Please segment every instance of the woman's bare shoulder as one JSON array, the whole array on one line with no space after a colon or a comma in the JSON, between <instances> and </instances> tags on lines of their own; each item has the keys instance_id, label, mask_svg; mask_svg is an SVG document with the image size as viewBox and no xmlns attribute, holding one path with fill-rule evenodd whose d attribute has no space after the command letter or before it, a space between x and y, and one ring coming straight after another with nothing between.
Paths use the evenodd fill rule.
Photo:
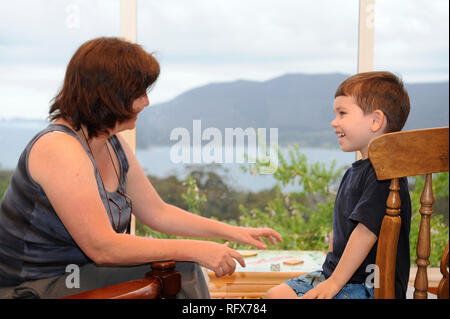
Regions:
<instances>
[{"instance_id":1,"label":"woman's bare shoulder","mask_svg":"<svg viewBox=\"0 0 450 319\"><path fill-rule=\"evenodd\" d=\"M92 166L88 156L80 142L75 137L65 133L54 131L46 134L42 136L35 142L30 151L28 159L28 167L31 177L40 184L41 181L58 176L61 172L74 169L77 170L84 166L89 170Z\"/></svg>"}]
</instances>

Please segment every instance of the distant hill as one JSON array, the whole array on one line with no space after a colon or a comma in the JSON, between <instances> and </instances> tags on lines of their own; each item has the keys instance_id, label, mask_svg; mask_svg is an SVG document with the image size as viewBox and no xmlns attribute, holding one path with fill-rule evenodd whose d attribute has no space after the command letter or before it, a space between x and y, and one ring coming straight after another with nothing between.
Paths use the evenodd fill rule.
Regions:
<instances>
[{"instance_id":1,"label":"distant hill","mask_svg":"<svg viewBox=\"0 0 450 319\"><path fill-rule=\"evenodd\" d=\"M173 145L169 138L172 129L178 127L187 128L192 133L192 120L201 119L202 129L209 127L219 128L223 134L225 128L278 128L279 143L297 143L303 146L337 147L336 139L330 125L334 115L332 109L335 91L338 86L348 75L336 73L330 74L288 74L262 82L241 80L224 83L214 83L192 89L167 102L153 105L142 112L137 123L137 146L143 148L153 145ZM425 83L405 84L410 96L412 110L404 129L411 129L442 126L448 126L449 106L449 82Z\"/></svg>"}]
</instances>

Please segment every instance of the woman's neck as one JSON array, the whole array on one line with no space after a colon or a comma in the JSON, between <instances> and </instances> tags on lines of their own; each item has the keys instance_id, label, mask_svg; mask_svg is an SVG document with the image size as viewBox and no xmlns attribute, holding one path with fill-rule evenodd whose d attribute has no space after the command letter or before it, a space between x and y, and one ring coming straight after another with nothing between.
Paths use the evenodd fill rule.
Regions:
<instances>
[{"instance_id":1,"label":"woman's neck","mask_svg":"<svg viewBox=\"0 0 450 319\"><path fill-rule=\"evenodd\" d=\"M82 125L80 130L75 130L71 124L67 121L61 118L54 121L54 124L61 124L67 126L73 130L77 135L82 142L91 149L94 154L98 153L105 147L107 139L110 137L106 135L102 135L91 138L89 138L87 128L83 125ZM86 144L89 143L89 145Z\"/></svg>"}]
</instances>

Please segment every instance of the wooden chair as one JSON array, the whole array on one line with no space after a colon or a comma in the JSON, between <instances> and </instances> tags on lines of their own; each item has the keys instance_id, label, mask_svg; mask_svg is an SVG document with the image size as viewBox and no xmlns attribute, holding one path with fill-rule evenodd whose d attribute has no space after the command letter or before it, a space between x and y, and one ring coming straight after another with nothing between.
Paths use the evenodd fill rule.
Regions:
<instances>
[{"instance_id":1,"label":"wooden chair","mask_svg":"<svg viewBox=\"0 0 450 319\"><path fill-rule=\"evenodd\" d=\"M421 215L421 221L417 249L417 258L416 262L418 267L414 285L415 289L414 294L414 299L423 299L427 298L428 285L427 268L429 264L430 248L430 218L433 213L432 207L434 200L432 186L432 173L449 171L449 127L417 130L384 134L372 140L369 146L369 158L375 170L378 181L391 179L390 193L386 203L387 207L378 240L376 262L379 272L379 285L375 289L375 299L395 299L395 270L398 239L401 225L400 210L401 204L399 194L399 178L418 175L426 175L425 185L421 197L421 207L419 211ZM448 259L448 243L441 261L441 272L443 276L438 288L438 298L449 298Z\"/></svg>"},{"instance_id":2,"label":"wooden chair","mask_svg":"<svg viewBox=\"0 0 450 319\"><path fill-rule=\"evenodd\" d=\"M168 298L175 298L175 296L181 289L181 273L174 270L175 266L175 261L167 261L165 262L155 262L151 264L152 271L151 271L143 278L122 283L70 296L62 299L145 299Z\"/></svg>"}]
</instances>

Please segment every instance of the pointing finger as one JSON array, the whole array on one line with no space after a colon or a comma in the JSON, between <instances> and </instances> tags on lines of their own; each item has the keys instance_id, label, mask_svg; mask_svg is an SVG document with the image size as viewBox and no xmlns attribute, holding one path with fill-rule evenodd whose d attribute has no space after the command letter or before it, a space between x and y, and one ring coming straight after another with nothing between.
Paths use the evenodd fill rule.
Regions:
<instances>
[{"instance_id":1,"label":"pointing finger","mask_svg":"<svg viewBox=\"0 0 450 319\"><path fill-rule=\"evenodd\" d=\"M236 250L232 250L232 252L230 253L233 258L237 260L242 267L246 267L246 265L244 259L241 254L237 251Z\"/></svg>"}]
</instances>

